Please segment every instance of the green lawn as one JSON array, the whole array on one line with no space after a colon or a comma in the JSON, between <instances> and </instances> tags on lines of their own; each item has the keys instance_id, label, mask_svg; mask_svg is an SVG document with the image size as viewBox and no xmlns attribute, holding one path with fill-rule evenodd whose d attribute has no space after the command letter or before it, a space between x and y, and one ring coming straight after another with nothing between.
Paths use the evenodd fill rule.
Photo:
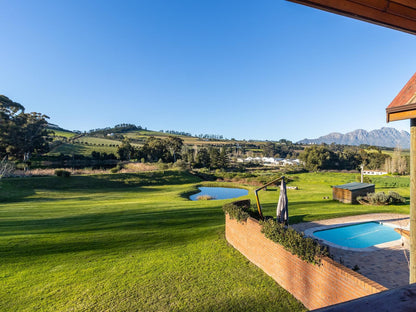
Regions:
<instances>
[{"instance_id":1,"label":"green lawn","mask_svg":"<svg viewBox=\"0 0 416 312\"><path fill-rule=\"evenodd\" d=\"M87 136L83 136L78 139L74 141L77 143L77 142L81 142L85 143L86 142L90 144L100 145L104 144L105 145L121 145L122 142L118 140L114 140L110 139L102 138Z\"/></svg>"},{"instance_id":2,"label":"green lawn","mask_svg":"<svg viewBox=\"0 0 416 312\"><path fill-rule=\"evenodd\" d=\"M354 205L340 203L332 200L332 190L331 186L354 182L358 174L332 173L302 173L304 174L287 175L294 180L287 185L292 186L298 186L300 190L287 190L289 203L289 210L290 222L294 223L332 218L351 215L381 212L389 212L409 214L409 205L372 206ZM395 191L409 200L410 193L409 184L409 177L387 177L371 177L372 181L376 186L375 191L378 192L382 191L386 193L389 191ZM276 206L279 194L274 187L268 191L260 191L259 196L266 215L276 216ZM330 200L323 198L329 196Z\"/></svg>"},{"instance_id":3,"label":"green lawn","mask_svg":"<svg viewBox=\"0 0 416 312\"><path fill-rule=\"evenodd\" d=\"M55 136L59 136L69 138L76 136L77 134L73 132L60 130L53 129L49 129L53 131Z\"/></svg>"},{"instance_id":4,"label":"green lawn","mask_svg":"<svg viewBox=\"0 0 416 312\"><path fill-rule=\"evenodd\" d=\"M176 171L129 174L74 176L68 178L46 177L15 179L3 179L0 183L0 311L249 311L305 311L304 307L259 269L228 245L224 237L224 217L221 207L228 200L191 202L180 195L191 190L201 181L189 174ZM360 213L389 211L407 213L409 206L375 207L342 204L321 198L332 194L330 186L353 181L356 175L331 173L319 174L311 173L290 176L295 180L288 185L297 185L300 190L288 190L290 222L307 221ZM279 192L273 189L259 192L265 215L274 215ZM409 197L408 187L389 188ZM251 186L249 198L254 199Z\"/></svg>"},{"instance_id":5,"label":"green lawn","mask_svg":"<svg viewBox=\"0 0 416 312\"><path fill-rule=\"evenodd\" d=\"M61 153L65 155L73 155L75 154L87 156L91 156L91 153L94 151L102 153L108 153L106 154L112 153L116 155L117 151L117 147L112 146L90 145L80 144L74 143L76 144L68 143L64 143L60 145L51 150L48 154L49 155L58 155Z\"/></svg>"},{"instance_id":6,"label":"green lawn","mask_svg":"<svg viewBox=\"0 0 416 312\"><path fill-rule=\"evenodd\" d=\"M190 175L174 171L133 174L121 174L93 176L73 176L69 178L50 177L1 180L0 190L0 311L7 311L247 311L304 311L303 306L259 269L247 261L242 255L227 244L224 238L224 216L220 207L225 201L192 202L180 196L181 192L190 191L198 180Z\"/></svg>"}]
</instances>

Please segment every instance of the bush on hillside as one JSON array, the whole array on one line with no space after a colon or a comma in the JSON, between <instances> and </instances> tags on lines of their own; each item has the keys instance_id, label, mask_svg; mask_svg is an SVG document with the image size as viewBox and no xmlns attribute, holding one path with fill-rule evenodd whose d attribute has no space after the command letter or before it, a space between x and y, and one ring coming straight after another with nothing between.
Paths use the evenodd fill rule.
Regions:
<instances>
[{"instance_id":1,"label":"bush on hillside","mask_svg":"<svg viewBox=\"0 0 416 312\"><path fill-rule=\"evenodd\" d=\"M186 170L187 168L187 163L184 161L180 159L176 161L173 165L173 167L177 168L181 170Z\"/></svg>"},{"instance_id":2,"label":"bush on hillside","mask_svg":"<svg viewBox=\"0 0 416 312\"><path fill-rule=\"evenodd\" d=\"M121 163L118 164L114 167L110 169L111 174L112 173L116 173L123 169L124 169L124 165Z\"/></svg>"}]
</instances>

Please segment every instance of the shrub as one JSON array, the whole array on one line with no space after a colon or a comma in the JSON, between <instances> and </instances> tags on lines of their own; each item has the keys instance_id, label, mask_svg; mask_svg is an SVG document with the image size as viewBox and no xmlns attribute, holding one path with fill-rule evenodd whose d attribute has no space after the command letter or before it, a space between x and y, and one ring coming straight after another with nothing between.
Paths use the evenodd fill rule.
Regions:
<instances>
[{"instance_id":1,"label":"shrub","mask_svg":"<svg viewBox=\"0 0 416 312\"><path fill-rule=\"evenodd\" d=\"M320 258L324 256L328 256L329 254L327 247L321 245L315 240L311 238L305 237L303 233L300 233L291 228L277 222L272 219L268 219L260 222L262 229L262 233L271 240L281 245L290 252L300 257L304 261L314 264L320 264ZM242 200L226 204L223 207L223 211L229 215L230 219L235 219L239 222L244 221L251 215L256 215L256 213L250 210L250 200Z\"/></svg>"},{"instance_id":2,"label":"shrub","mask_svg":"<svg viewBox=\"0 0 416 312\"><path fill-rule=\"evenodd\" d=\"M182 170L186 170L187 168L187 163L184 161L180 159L176 161L173 165L174 167L179 169Z\"/></svg>"},{"instance_id":3,"label":"shrub","mask_svg":"<svg viewBox=\"0 0 416 312\"><path fill-rule=\"evenodd\" d=\"M71 174L72 173L66 170L60 169L56 169L55 171L55 175L59 177L70 177Z\"/></svg>"},{"instance_id":4,"label":"shrub","mask_svg":"<svg viewBox=\"0 0 416 312\"><path fill-rule=\"evenodd\" d=\"M378 204L388 204L389 199L387 195L383 192L380 192L376 193L371 193L367 194L367 198L370 203L373 204L377 205Z\"/></svg>"},{"instance_id":5,"label":"shrub","mask_svg":"<svg viewBox=\"0 0 416 312\"><path fill-rule=\"evenodd\" d=\"M357 201L364 204L377 205L399 204L405 204L406 202L405 198L401 196L396 192L389 191L387 195L383 192L373 193L369 193L365 196L359 196L357 197Z\"/></svg>"},{"instance_id":6,"label":"shrub","mask_svg":"<svg viewBox=\"0 0 416 312\"><path fill-rule=\"evenodd\" d=\"M123 169L124 169L124 165L120 163L118 164L114 167L110 169L111 174L112 173L116 173Z\"/></svg>"},{"instance_id":7,"label":"shrub","mask_svg":"<svg viewBox=\"0 0 416 312\"><path fill-rule=\"evenodd\" d=\"M234 203L228 203L223 206L223 211L229 215L230 219L235 219L239 222L244 221L246 221L249 216L250 216L249 212L250 204L246 205L243 205L239 206Z\"/></svg>"},{"instance_id":8,"label":"shrub","mask_svg":"<svg viewBox=\"0 0 416 312\"><path fill-rule=\"evenodd\" d=\"M404 204L406 203L406 199L397 193L398 192L389 191L388 193L389 199L389 203L392 204Z\"/></svg>"},{"instance_id":9,"label":"shrub","mask_svg":"<svg viewBox=\"0 0 416 312\"><path fill-rule=\"evenodd\" d=\"M329 255L327 247L321 245L314 239L307 237L293 229L275 221L272 219L268 219L264 221L260 221L264 235L271 240L283 246L288 251L298 256L305 261L314 264L320 264L320 258Z\"/></svg>"}]
</instances>

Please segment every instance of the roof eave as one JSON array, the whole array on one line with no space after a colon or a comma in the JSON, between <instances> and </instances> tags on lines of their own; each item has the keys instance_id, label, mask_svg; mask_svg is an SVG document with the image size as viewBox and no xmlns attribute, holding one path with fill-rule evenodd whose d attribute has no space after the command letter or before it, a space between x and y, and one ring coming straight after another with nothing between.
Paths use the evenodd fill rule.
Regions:
<instances>
[{"instance_id":1,"label":"roof eave","mask_svg":"<svg viewBox=\"0 0 416 312\"><path fill-rule=\"evenodd\" d=\"M329 0L286 0L296 3L301 4L322 10L368 22L416 35L416 10L415 8L397 3L394 5L398 8L393 9L389 1L385 0L379 0L375 5L373 1Z\"/></svg>"}]
</instances>

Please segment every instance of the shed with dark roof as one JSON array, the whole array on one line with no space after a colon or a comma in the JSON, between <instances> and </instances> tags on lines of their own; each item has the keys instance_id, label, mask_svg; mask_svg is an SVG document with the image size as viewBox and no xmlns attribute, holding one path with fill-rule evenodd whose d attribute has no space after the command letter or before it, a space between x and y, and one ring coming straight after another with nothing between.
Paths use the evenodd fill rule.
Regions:
<instances>
[{"instance_id":1,"label":"shed with dark roof","mask_svg":"<svg viewBox=\"0 0 416 312\"><path fill-rule=\"evenodd\" d=\"M365 196L369 193L375 193L375 185L367 183L351 182L353 183L349 183L341 185L333 186L333 199L344 203L357 204L357 196Z\"/></svg>"}]
</instances>

